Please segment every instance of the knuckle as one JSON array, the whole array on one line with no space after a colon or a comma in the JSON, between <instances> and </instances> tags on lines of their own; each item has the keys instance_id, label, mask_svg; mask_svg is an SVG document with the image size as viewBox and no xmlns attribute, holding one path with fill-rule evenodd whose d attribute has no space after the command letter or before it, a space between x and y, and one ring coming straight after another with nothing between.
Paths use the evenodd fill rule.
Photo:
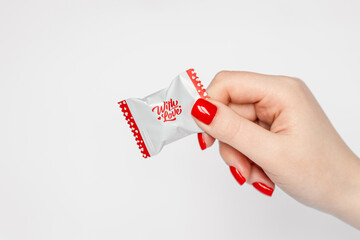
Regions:
<instances>
[{"instance_id":1,"label":"knuckle","mask_svg":"<svg viewBox=\"0 0 360 240\"><path fill-rule=\"evenodd\" d=\"M223 79L224 79L224 77L231 71L224 70L219 71L216 75L215 74L214 80Z\"/></svg>"},{"instance_id":2,"label":"knuckle","mask_svg":"<svg viewBox=\"0 0 360 240\"><path fill-rule=\"evenodd\" d=\"M287 79L287 81L286 81L289 87L293 88L291 89L301 90L305 89L306 85L301 79L292 77L286 77Z\"/></svg>"},{"instance_id":3,"label":"knuckle","mask_svg":"<svg viewBox=\"0 0 360 240\"><path fill-rule=\"evenodd\" d=\"M297 78L291 78L292 83L294 86L294 87L298 88L302 88L305 84L301 79Z\"/></svg>"},{"instance_id":4,"label":"knuckle","mask_svg":"<svg viewBox=\"0 0 360 240\"><path fill-rule=\"evenodd\" d=\"M208 93L210 97L215 98L220 94L219 91L220 90L226 87L227 84L226 81L229 77L230 71L226 71L225 70L218 72L213 79L210 84L207 88L207 93Z\"/></svg>"},{"instance_id":5,"label":"knuckle","mask_svg":"<svg viewBox=\"0 0 360 240\"><path fill-rule=\"evenodd\" d=\"M291 96L292 98L296 96L301 96L301 97L308 92L308 89L305 83L305 82L298 78L292 77L280 76L278 79L281 86L281 89L285 92L287 96Z\"/></svg>"},{"instance_id":6,"label":"knuckle","mask_svg":"<svg viewBox=\"0 0 360 240\"><path fill-rule=\"evenodd\" d=\"M229 73L229 71L221 70L223 71L221 71L217 73L212 81L212 84L216 84L226 79L226 77Z\"/></svg>"}]
</instances>

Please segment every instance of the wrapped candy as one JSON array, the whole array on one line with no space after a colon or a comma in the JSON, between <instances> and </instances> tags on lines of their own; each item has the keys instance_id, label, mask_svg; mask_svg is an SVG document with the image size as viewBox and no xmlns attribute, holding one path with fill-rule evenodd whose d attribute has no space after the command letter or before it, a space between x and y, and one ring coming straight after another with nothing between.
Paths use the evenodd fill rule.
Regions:
<instances>
[{"instance_id":1,"label":"wrapped candy","mask_svg":"<svg viewBox=\"0 0 360 240\"><path fill-rule=\"evenodd\" d=\"M138 146L144 158L153 156L160 152L165 145L194 133L202 132L195 122L191 115L191 111L194 104L198 98L208 98L207 94L200 81L193 69L189 69L173 79L169 87L156 92L142 99L136 98L131 98L118 102L125 118L134 136Z\"/></svg>"}]
</instances>

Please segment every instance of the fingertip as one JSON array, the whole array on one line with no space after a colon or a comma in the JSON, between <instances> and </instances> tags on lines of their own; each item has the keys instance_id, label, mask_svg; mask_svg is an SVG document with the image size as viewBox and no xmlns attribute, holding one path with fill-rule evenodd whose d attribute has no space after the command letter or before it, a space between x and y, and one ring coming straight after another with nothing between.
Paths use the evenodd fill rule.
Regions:
<instances>
[{"instance_id":1,"label":"fingertip","mask_svg":"<svg viewBox=\"0 0 360 240\"><path fill-rule=\"evenodd\" d=\"M200 150L204 150L212 146L215 140L214 138L209 135L205 133L198 133L197 136L200 148L202 149Z\"/></svg>"},{"instance_id":2,"label":"fingertip","mask_svg":"<svg viewBox=\"0 0 360 240\"><path fill-rule=\"evenodd\" d=\"M217 110L217 106L215 105L209 101L202 98L198 98L200 99L197 99L193 106L191 111L191 115L203 123L207 125L210 125L214 118L216 114Z\"/></svg>"},{"instance_id":3,"label":"fingertip","mask_svg":"<svg viewBox=\"0 0 360 240\"><path fill-rule=\"evenodd\" d=\"M237 182L241 185L242 185L246 182L246 178L241 174L239 170L238 170L234 167L233 166L229 166L230 171Z\"/></svg>"},{"instance_id":4,"label":"fingertip","mask_svg":"<svg viewBox=\"0 0 360 240\"><path fill-rule=\"evenodd\" d=\"M240 152L235 149L229 145L219 141L220 153L222 157L229 167L231 173L237 182L241 185L245 183L247 179L250 174L251 169L251 165L248 158Z\"/></svg>"},{"instance_id":5,"label":"fingertip","mask_svg":"<svg viewBox=\"0 0 360 240\"><path fill-rule=\"evenodd\" d=\"M252 184L253 187L261 193L267 196L271 197L273 194L275 188L275 184L258 165L254 164L253 163L250 175L248 181L249 184Z\"/></svg>"},{"instance_id":6,"label":"fingertip","mask_svg":"<svg viewBox=\"0 0 360 240\"><path fill-rule=\"evenodd\" d=\"M263 183L259 182L255 182L251 185L253 185L255 189L256 189L260 192L267 196L271 197L274 191L274 188L272 188Z\"/></svg>"},{"instance_id":7,"label":"fingertip","mask_svg":"<svg viewBox=\"0 0 360 240\"><path fill-rule=\"evenodd\" d=\"M203 135L202 133L198 133L197 135L200 148L202 149L200 150L205 150L206 148L206 144L204 140Z\"/></svg>"}]
</instances>

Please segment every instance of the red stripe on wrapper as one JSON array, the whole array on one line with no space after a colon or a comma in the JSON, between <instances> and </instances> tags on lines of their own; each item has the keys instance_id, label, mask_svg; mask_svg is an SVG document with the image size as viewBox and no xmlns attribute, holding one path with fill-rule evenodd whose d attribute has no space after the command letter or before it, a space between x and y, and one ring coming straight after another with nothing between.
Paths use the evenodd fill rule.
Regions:
<instances>
[{"instance_id":1,"label":"red stripe on wrapper","mask_svg":"<svg viewBox=\"0 0 360 240\"><path fill-rule=\"evenodd\" d=\"M129 125L130 128L134 136L137 143L138 147L143 155L144 158L150 157L150 155L145 144L143 139L141 135L138 127L136 123L125 100L122 101L117 103L119 104L125 118L125 119Z\"/></svg>"},{"instance_id":2,"label":"red stripe on wrapper","mask_svg":"<svg viewBox=\"0 0 360 240\"><path fill-rule=\"evenodd\" d=\"M200 97L205 98L203 99L208 99L209 97L206 92L197 75L194 71L194 69L190 69L186 71L194 86Z\"/></svg>"}]
</instances>

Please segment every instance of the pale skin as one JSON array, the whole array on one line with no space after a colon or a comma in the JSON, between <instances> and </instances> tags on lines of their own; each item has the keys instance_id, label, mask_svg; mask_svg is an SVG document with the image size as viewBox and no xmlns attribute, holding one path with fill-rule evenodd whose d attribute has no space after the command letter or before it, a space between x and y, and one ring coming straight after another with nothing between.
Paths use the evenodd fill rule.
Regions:
<instances>
[{"instance_id":1,"label":"pale skin","mask_svg":"<svg viewBox=\"0 0 360 240\"><path fill-rule=\"evenodd\" d=\"M223 71L217 74L207 89L210 99L207 100L216 106L217 110L212 122L208 125L194 118L200 128L204 130L203 137L207 148L212 145L215 139L219 139L220 153L227 164L236 168L249 184L260 182L273 189L277 186L295 199L304 204L335 216L357 228L360 229L360 160L349 148L344 142L334 128L318 103L303 81L292 77L266 75L247 72Z\"/></svg>"}]
</instances>

